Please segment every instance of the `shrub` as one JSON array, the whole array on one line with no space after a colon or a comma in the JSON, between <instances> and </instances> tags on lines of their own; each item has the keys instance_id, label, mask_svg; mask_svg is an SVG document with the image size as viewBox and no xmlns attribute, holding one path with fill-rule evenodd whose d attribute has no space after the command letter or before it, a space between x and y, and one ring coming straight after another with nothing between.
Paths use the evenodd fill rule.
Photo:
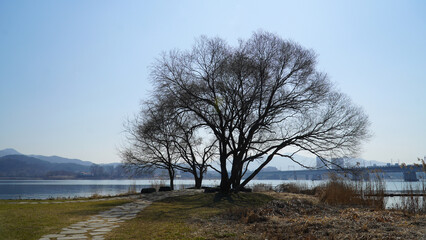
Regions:
<instances>
[{"instance_id":1,"label":"shrub","mask_svg":"<svg viewBox=\"0 0 426 240\"><path fill-rule=\"evenodd\" d=\"M154 188L144 188L141 190L141 194L147 193L151 193L156 192L156 189Z\"/></svg>"},{"instance_id":2,"label":"shrub","mask_svg":"<svg viewBox=\"0 0 426 240\"><path fill-rule=\"evenodd\" d=\"M166 191L172 191L171 187L167 186L162 186L159 188L159 192Z\"/></svg>"},{"instance_id":3,"label":"shrub","mask_svg":"<svg viewBox=\"0 0 426 240\"><path fill-rule=\"evenodd\" d=\"M285 184L281 184L275 187L275 191L278 192L285 192L290 193L303 194L314 195L316 191L316 188L310 189L306 184L286 183Z\"/></svg>"},{"instance_id":4,"label":"shrub","mask_svg":"<svg viewBox=\"0 0 426 240\"><path fill-rule=\"evenodd\" d=\"M271 184L266 184L261 183L253 185L252 190L254 192L263 192L272 191L274 190Z\"/></svg>"}]
</instances>

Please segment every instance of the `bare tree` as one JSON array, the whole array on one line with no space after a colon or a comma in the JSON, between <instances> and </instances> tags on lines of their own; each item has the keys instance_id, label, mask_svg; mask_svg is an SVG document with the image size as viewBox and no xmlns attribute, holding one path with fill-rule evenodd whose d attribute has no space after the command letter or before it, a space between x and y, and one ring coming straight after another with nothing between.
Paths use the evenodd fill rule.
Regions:
<instances>
[{"instance_id":1,"label":"bare tree","mask_svg":"<svg viewBox=\"0 0 426 240\"><path fill-rule=\"evenodd\" d=\"M156 169L162 169L166 170L169 176L170 185L171 189L174 189L174 180L176 173L176 165L179 161L180 155L174 143L175 129L171 119L168 119L163 109L157 105L150 103L146 103L146 109L141 111L141 114L134 121L129 123L126 127L130 144L130 145L121 152L123 161L127 168L134 170L147 171L152 171Z\"/></svg>"},{"instance_id":2,"label":"bare tree","mask_svg":"<svg viewBox=\"0 0 426 240\"><path fill-rule=\"evenodd\" d=\"M190 173L193 175L195 183L195 188L201 188L204 175L207 171L209 164L215 155L216 151L215 141L210 141L207 139L203 139L200 134L200 130L197 124L191 116L180 114L173 117L177 130L175 133L175 145L180 154L181 162L175 167L179 170Z\"/></svg>"},{"instance_id":3,"label":"bare tree","mask_svg":"<svg viewBox=\"0 0 426 240\"><path fill-rule=\"evenodd\" d=\"M277 36L266 32L258 32L246 41L240 40L238 47L229 47L224 40L217 38L210 39L203 37L198 40L191 51L172 51L166 54L153 65L152 75L158 95L165 94L174 100L173 109L177 112L192 114L197 120L197 126L203 126L206 132L216 138L220 169L215 169L221 173L221 190L227 192L233 189L238 190L245 186L254 176L276 156L283 156L294 160L293 155L300 151L305 151L325 159L332 157L349 156L356 154L362 141L368 137L368 118L361 108L353 105L349 98L335 90L325 74L316 70L316 55L312 50L308 50L293 42L284 40ZM259 167L248 176L245 176L250 163L256 160L262 162ZM227 166L227 162L231 162L231 170ZM281 154L291 150L292 154Z\"/></svg>"},{"instance_id":4,"label":"bare tree","mask_svg":"<svg viewBox=\"0 0 426 240\"><path fill-rule=\"evenodd\" d=\"M215 141L209 141L198 136L199 128L193 118L188 114L174 112L173 103L173 99L157 95L149 102L145 102L145 108L137 119L126 127L130 137L131 146L126 149L122 152L122 157L129 169L138 169L148 171L156 169L166 169L169 175L170 185L173 189L173 180L175 176L176 170L178 170L190 173L194 176L195 188L201 188L203 177L207 170L208 164L214 155L215 145Z\"/></svg>"}]
</instances>

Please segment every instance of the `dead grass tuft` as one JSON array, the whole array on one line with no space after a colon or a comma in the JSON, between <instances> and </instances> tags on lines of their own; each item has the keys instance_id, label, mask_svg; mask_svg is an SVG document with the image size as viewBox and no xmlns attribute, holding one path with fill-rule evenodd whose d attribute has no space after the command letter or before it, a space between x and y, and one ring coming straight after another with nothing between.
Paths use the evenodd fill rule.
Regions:
<instances>
[{"instance_id":1,"label":"dead grass tuft","mask_svg":"<svg viewBox=\"0 0 426 240\"><path fill-rule=\"evenodd\" d=\"M299 194L315 195L316 189L317 188L309 188L308 185L299 183L284 183L286 184L281 184L277 186L276 185L275 191L278 192L292 193Z\"/></svg>"},{"instance_id":2,"label":"dead grass tuft","mask_svg":"<svg viewBox=\"0 0 426 240\"><path fill-rule=\"evenodd\" d=\"M385 209L386 205L385 196L385 184L381 178L364 182L360 181L357 182L347 181L340 179L334 178L329 181L323 185L316 188L315 191L321 202L323 202L332 205L350 205L365 206L372 207L378 209Z\"/></svg>"},{"instance_id":3,"label":"dead grass tuft","mask_svg":"<svg viewBox=\"0 0 426 240\"><path fill-rule=\"evenodd\" d=\"M271 184L267 184L259 183L261 184L257 184L253 185L252 190L254 192L264 192L273 191L274 189Z\"/></svg>"}]
</instances>

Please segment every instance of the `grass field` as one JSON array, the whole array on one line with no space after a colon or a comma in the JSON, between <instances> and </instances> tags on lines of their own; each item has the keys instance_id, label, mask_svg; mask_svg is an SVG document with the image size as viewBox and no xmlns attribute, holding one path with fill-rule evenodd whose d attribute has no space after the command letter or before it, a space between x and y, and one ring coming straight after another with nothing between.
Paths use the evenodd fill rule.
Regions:
<instances>
[{"instance_id":1,"label":"grass field","mask_svg":"<svg viewBox=\"0 0 426 240\"><path fill-rule=\"evenodd\" d=\"M0 240L12 240L19 239L26 240L37 239L46 234L51 234L59 232L61 229L73 223L82 221L102 211L107 210L117 205L120 205L130 201L126 200L114 200L98 201L82 202L51 204L8 204L13 201L7 200L0 200ZM27 200L24 202L59 202L56 200L45 200L41 201Z\"/></svg>"},{"instance_id":2,"label":"grass field","mask_svg":"<svg viewBox=\"0 0 426 240\"><path fill-rule=\"evenodd\" d=\"M124 223L118 228L106 236L106 239L197 239L216 239L226 237L233 237L234 233L228 232L219 232L212 229L209 231L198 232L197 225L205 219L211 218L234 208L243 207L254 207L262 205L272 200L272 197L266 195L255 193L244 193L234 194L227 196L213 194L201 194L190 196L183 196L165 199L154 203L148 207L136 218Z\"/></svg>"}]
</instances>

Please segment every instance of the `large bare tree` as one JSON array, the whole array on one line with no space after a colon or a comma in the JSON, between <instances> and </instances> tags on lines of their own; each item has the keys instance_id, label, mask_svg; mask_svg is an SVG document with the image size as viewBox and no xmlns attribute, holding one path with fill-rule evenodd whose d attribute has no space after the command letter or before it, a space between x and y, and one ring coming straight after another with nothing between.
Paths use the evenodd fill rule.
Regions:
<instances>
[{"instance_id":1,"label":"large bare tree","mask_svg":"<svg viewBox=\"0 0 426 240\"><path fill-rule=\"evenodd\" d=\"M156 95L166 95L173 100L172 108L179 113L192 115L196 120L196 125L204 127L206 133L216 137L221 177L221 190L228 193L231 189L240 190L265 166L276 156L280 155L293 159L293 153L305 151L325 159L332 157L349 156L356 154L362 141L368 137L368 118L362 109L352 104L349 98L335 89L325 74L316 70L316 54L311 50L305 49L296 43L285 40L276 35L265 32L257 32L248 40L240 40L238 46L232 48L223 39L201 37L190 51L172 51L163 55L153 66L152 75L156 88ZM245 175L248 165L255 160L261 161L260 166L248 176ZM292 154L281 154L290 151Z\"/></svg>"}]
</instances>

